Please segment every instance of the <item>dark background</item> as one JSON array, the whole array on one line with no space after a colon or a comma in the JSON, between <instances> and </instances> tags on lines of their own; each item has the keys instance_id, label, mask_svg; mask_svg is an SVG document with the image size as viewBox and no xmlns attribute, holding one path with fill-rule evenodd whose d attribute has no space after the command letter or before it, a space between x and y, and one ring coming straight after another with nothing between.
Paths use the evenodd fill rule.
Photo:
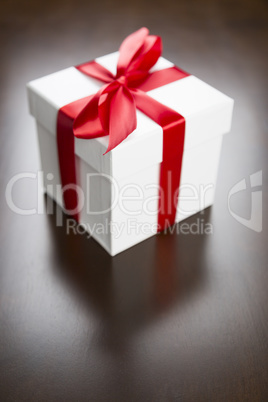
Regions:
<instances>
[{"instance_id":1,"label":"dark background","mask_svg":"<svg viewBox=\"0 0 268 402\"><path fill-rule=\"evenodd\" d=\"M0 219L1 235L0 308L0 401L264 401L268 400L267 367L268 363L267 226L267 57L267 3L259 0L212 1L132 0L82 2L77 0L20 1L2 0L0 14L0 81L1 85L0 110L0 184L1 198ZM35 172L40 169L34 122L28 113L25 86L28 81L116 50L124 37L142 26L147 26L152 33L163 36L164 56L235 99L235 105L232 131L224 138L215 205L202 214L190 218L189 224L201 219L213 224L213 235L158 235L111 259L94 240L87 240L85 236L66 235L66 228L55 226L55 215L19 216L10 211L5 200L5 189L10 177L21 172ZM238 223L230 214L227 207L228 191L238 182L259 170L263 171L263 232L257 233ZM29 180L15 188L14 198L20 207L33 208L36 200L36 182ZM250 218L250 189L233 197L232 208L237 214Z\"/></svg>"}]
</instances>

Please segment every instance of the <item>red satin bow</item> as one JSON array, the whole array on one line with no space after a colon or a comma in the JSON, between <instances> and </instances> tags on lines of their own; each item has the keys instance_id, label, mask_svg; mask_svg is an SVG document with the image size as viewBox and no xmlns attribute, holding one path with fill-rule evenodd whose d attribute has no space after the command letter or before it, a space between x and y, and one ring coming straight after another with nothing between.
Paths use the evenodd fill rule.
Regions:
<instances>
[{"instance_id":1,"label":"red satin bow","mask_svg":"<svg viewBox=\"0 0 268 402\"><path fill-rule=\"evenodd\" d=\"M76 176L74 138L91 139L109 134L109 142L106 154L121 143L137 127L136 108L140 110L163 128L163 160L160 171L160 189L158 222L160 231L175 222L178 193L179 186L184 142L185 124L184 118L178 113L148 96L145 92L188 76L189 74L177 68L176 66L154 72L150 72L151 67L156 63L162 52L162 42L160 37L149 34L148 28L142 28L125 38L119 49L119 58L117 66L117 72L115 77L111 72L94 61L85 63L76 67L82 73L106 83L96 94L79 100L65 106L59 110L57 124L57 137L59 161L62 184L63 188L71 188L76 185ZM68 190L63 193L65 208L79 222L79 215L77 211L78 200L76 192Z\"/></svg>"},{"instance_id":2,"label":"red satin bow","mask_svg":"<svg viewBox=\"0 0 268 402\"><path fill-rule=\"evenodd\" d=\"M86 63L76 67L80 71L88 75L106 83L89 101L87 104L74 120L73 130L75 137L86 139L95 138L99 136L109 135L109 144L106 153L113 149L123 141L128 135L134 131L137 125L136 112L136 107L143 109L140 99L146 97L145 93L137 90L146 84L150 84L150 89L160 86L159 81L160 72L149 74L149 71L157 61L162 52L162 41L159 36L149 35L148 28L142 28L127 37L122 43L119 50L119 58L117 66L117 72L115 76L108 70L95 62ZM141 110L146 114L146 110Z\"/></svg>"}]
</instances>

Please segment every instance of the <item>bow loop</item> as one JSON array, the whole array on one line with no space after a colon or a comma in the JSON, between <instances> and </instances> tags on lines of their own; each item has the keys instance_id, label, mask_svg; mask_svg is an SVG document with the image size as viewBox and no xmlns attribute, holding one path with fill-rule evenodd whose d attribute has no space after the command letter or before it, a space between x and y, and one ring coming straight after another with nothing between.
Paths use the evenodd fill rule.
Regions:
<instances>
[{"instance_id":1,"label":"bow loop","mask_svg":"<svg viewBox=\"0 0 268 402\"><path fill-rule=\"evenodd\" d=\"M120 77L121 75L125 75L127 69L132 60L143 45L145 39L149 32L147 28L144 27L127 36L124 40L120 46L119 51L119 57L117 67L117 77Z\"/></svg>"},{"instance_id":2,"label":"bow loop","mask_svg":"<svg viewBox=\"0 0 268 402\"><path fill-rule=\"evenodd\" d=\"M119 50L119 58L117 68L117 78L123 75L127 76L129 81L136 81L145 77L148 73L151 67L156 63L162 52L162 42L160 36L150 35L147 28L141 28L141 29L128 36L123 42Z\"/></svg>"},{"instance_id":3,"label":"bow loop","mask_svg":"<svg viewBox=\"0 0 268 402\"><path fill-rule=\"evenodd\" d=\"M136 72L143 72L147 74L151 68L156 63L160 56L162 52L162 42L160 37L152 35L150 35L145 38L143 45L138 53L131 62L127 70L127 74L134 74L134 76Z\"/></svg>"}]
</instances>

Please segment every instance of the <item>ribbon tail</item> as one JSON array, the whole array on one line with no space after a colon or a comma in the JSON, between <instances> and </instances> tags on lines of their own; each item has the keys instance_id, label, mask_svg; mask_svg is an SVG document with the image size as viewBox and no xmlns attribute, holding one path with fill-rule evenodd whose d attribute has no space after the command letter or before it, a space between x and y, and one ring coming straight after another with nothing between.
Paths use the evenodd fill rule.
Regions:
<instances>
[{"instance_id":1,"label":"ribbon tail","mask_svg":"<svg viewBox=\"0 0 268 402\"><path fill-rule=\"evenodd\" d=\"M95 95L91 97L87 103L78 114L74 120L73 125L73 133L75 137L83 139L88 139L95 138L106 135L108 133L104 131L101 122L99 118L99 113L98 111L100 98L104 89L105 88L101 88Z\"/></svg>"},{"instance_id":2,"label":"ribbon tail","mask_svg":"<svg viewBox=\"0 0 268 402\"><path fill-rule=\"evenodd\" d=\"M109 143L105 154L113 149L123 141L128 135L134 131L137 125L136 110L135 100L129 90L125 87L121 85L107 95L107 97L104 102L100 102L99 107L99 118L103 128L109 135Z\"/></svg>"}]
</instances>

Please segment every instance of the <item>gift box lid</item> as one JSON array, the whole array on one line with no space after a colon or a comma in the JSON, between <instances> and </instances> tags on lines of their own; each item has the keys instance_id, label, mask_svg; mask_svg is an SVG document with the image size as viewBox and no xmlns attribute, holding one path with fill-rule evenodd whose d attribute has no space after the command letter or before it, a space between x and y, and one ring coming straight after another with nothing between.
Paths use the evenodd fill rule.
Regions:
<instances>
[{"instance_id":1,"label":"gift box lid","mask_svg":"<svg viewBox=\"0 0 268 402\"><path fill-rule=\"evenodd\" d=\"M233 100L196 77L192 75L147 92L149 96L171 108L184 116L186 123L184 150L194 147L217 136L225 134L230 130L232 116ZM75 151L77 155L89 164L98 172L107 174L119 179L130 175L149 166L162 161L163 137L163 132L160 126L137 109L137 128L120 144L107 154L103 155L108 147L108 136L88 140L75 138ZM30 111L37 121L53 135L56 135L57 114L60 108L72 102L90 95L96 93L103 83L80 72L73 66L30 82L27 86ZM119 52L115 52L95 60L115 74ZM165 59L161 56L151 71L172 67L174 64Z\"/></svg>"}]
</instances>

